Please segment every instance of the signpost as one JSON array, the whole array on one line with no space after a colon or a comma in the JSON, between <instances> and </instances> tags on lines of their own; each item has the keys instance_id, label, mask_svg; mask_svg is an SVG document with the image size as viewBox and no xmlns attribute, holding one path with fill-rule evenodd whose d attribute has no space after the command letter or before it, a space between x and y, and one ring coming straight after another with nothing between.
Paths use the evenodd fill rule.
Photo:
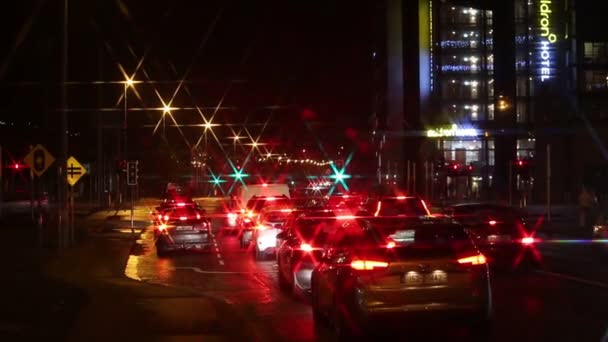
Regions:
<instances>
[{"instance_id":1,"label":"signpost","mask_svg":"<svg viewBox=\"0 0 608 342\"><path fill-rule=\"evenodd\" d=\"M32 219L34 219L34 193L36 192L34 189L35 180L33 176L41 177L55 161L54 156L49 153L44 146L38 144L33 147L23 160L30 168L31 190L31 201ZM39 246L42 246L42 225L43 223L40 198L37 202L38 212L38 240Z\"/></svg>"},{"instance_id":2,"label":"signpost","mask_svg":"<svg viewBox=\"0 0 608 342\"><path fill-rule=\"evenodd\" d=\"M87 172L86 168L71 155L67 160L66 167L66 171L67 181L70 186L69 195L69 206L68 210L69 212L69 234L70 242L74 242L74 202L73 187Z\"/></svg>"},{"instance_id":3,"label":"signpost","mask_svg":"<svg viewBox=\"0 0 608 342\"><path fill-rule=\"evenodd\" d=\"M127 184L130 188L131 206L131 230L134 234L134 188L138 183L138 161L129 161L127 164Z\"/></svg>"}]
</instances>

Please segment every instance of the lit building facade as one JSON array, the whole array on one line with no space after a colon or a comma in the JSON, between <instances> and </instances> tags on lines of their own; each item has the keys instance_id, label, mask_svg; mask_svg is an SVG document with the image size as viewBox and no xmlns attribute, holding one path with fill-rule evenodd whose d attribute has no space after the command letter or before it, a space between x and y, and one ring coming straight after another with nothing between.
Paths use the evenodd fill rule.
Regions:
<instances>
[{"instance_id":1,"label":"lit building facade","mask_svg":"<svg viewBox=\"0 0 608 342\"><path fill-rule=\"evenodd\" d=\"M408 190L436 200L454 201L471 200L501 200L523 205L531 201L539 203L551 198L555 202L574 201L581 185L594 177L608 158L606 123L608 118L608 38L608 33L598 34L584 28L582 17L589 10L580 4L593 2L577 0L443 1L424 0L412 1L388 0L382 24L389 38L377 47L388 54L384 63L376 62L379 73L386 72L387 78L378 77L377 92L388 96L390 103L377 103L373 119L378 161L377 175L380 183L403 186ZM401 100L402 108L394 107Z\"/></svg>"}]
</instances>

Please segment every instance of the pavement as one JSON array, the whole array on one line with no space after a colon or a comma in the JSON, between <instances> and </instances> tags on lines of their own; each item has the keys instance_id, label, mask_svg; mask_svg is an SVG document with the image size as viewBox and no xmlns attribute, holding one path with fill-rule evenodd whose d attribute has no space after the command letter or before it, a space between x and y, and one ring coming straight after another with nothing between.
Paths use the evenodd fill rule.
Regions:
<instances>
[{"instance_id":1,"label":"pavement","mask_svg":"<svg viewBox=\"0 0 608 342\"><path fill-rule=\"evenodd\" d=\"M5 261L9 256L21 262L11 262L8 279L3 286L3 307L0 311L0 336L8 337L11 341L41 339L73 341L121 340L186 341L224 341L242 337L239 332L219 318L230 314L230 306L224 302L204 296L189 289L152 284L131 279L125 276L125 266L137 251L133 247L148 224L150 206L143 200L136 208L134 217L135 229L130 228L130 211L83 211L84 216L77 220L76 229L87 233L78 235L84 238L74 246L58 252L34 247L5 249ZM10 221L11 229L3 228L5 235L7 231L15 232L12 241L27 241L29 245L35 245L35 234L31 224L25 219L20 226Z\"/></svg>"}]
</instances>

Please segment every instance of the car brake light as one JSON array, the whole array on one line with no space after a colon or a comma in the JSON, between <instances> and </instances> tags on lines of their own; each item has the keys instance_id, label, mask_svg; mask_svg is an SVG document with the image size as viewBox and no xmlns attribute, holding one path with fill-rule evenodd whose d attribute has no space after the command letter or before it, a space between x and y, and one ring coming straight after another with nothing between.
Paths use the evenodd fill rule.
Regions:
<instances>
[{"instance_id":1,"label":"car brake light","mask_svg":"<svg viewBox=\"0 0 608 342\"><path fill-rule=\"evenodd\" d=\"M161 232L162 231L166 230L166 225L164 224L162 224L158 226L158 228Z\"/></svg>"},{"instance_id":2,"label":"car brake light","mask_svg":"<svg viewBox=\"0 0 608 342\"><path fill-rule=\"evenodd\" d=\"M162 219L162 215L160 214L158 214L158 219L161 220Z\"/></svg>"},{"instance_id":3,"label":"car brake light","mask_svg":"<svg viewBox=\"0 0 608 342\"><path fill-rule=\"evenodd\" d=\"M396 198L399 200L405 200L406 198L406 196L397 196Z\"/></svg>"},{"instance_id":4,"label":"car brake light","mask_svg":"<svg viewBox=\"0 0 608 342\"><path fill-rule=\"evenodd\" d=\"M304 251L305 252L311 252L313 251L313 247L309 244L305 243L302 243L300 246L300 250Z\"/></svg>"},{"instance_id":5,"label":"car brake light","mask_svg":"<svg viewBox=\"0 0 608 342\"><path fill-rule=\"evenodd\" d=\"M169 216L167 215L165 215L164 218L165 221L168 221L169 220Z\"/></svg>"},{"instance_id":6,"label":"car brake light","mask_svg":"<svg viewBox=\"0 0 608 342\"><path fill-rule=\"evenodd\" d=\"M187 217L185 216L181 216L180 219L182 221L186 221L187 219Z\"/></svg>"},{"instance_id":7,"label":"car brake light","mask_svg":"<svg viewBox=\"0 0 608 342\"><path fill-rule=\"evenodd\" d=\"M493 220L491 220L487 223L491 226L495 226L497 223L497 221Z\"/></svg>"},{"instance_id":8,"label":"car brake light","mask_svg":"<svg viewBox=\"0 0 608 342\"><path fill-rule=\"evenodd\" d=\"M391 249L395 247L396 245L397 244L393 241L389 241L386 246L387 249Z\"/></svg>"},{"instance_id":9,"label":"car brake light","mask_svg":"<svg viewBox=\"0 0 608 342\"><path fill-rule=\"evenodd\" d=\"M458 259L457 262L460 264L466 264L479 265L486 264L487 260L483 254L479 254L472 256Z\"/></svg>"},{"instance_id":10,"label":"car brake light","mask_svg":"<svg viewBox=\"0 0 608 342\"><path fill-rule=\"evenodd\" d=\"M350 265L352 269L359 270L372 270L378 268L384 268L388 267L388 262L379 261L367 260L353 260Z\"/></svg>"},{"instance_id":11,"label":"car brake light","mask_svg":"<svg viewBox=\"0 0 608 342\"><path fill-rule=\"evenodd\" d=\"M247 216L250 218L253 218L254 214L252 211L248 211L250 212L247 212Z\"/></svg>"},{"instance_id":12,"label":"car brake light","mask_svg":"<svg viewBox=\"0 0 608 342\"><path fill-rule=\"evenodd\" d=\"M342 216L337 216L336 219L341 220L352 220L356 218L356 216L350 215L340 215Z\"/></svg>"},{"instance_id":13,"label":"car brake light","mask_svg":"<svg viewBox=\"0 0 608 342\"><path fill-rule=\"evenodd\" d=\"M536 240L532 237L525 237L521 239L521 243L524 245L530 245L534 243L535 241Z\"/></svg>"},{"instance_id":14,"label":"car brake light","mask_svg":"<svg viewBox=\"0 0 608 342\"><path fill-rule=\"evenodd\" d=\"M227 215L229 219L236 219L237 215L234 213L228 213L228 215Z\"/></svg>"},{"instance_id":15,"label":"car brake light","mask_svg":"<svg viewBox=\"0 0 608 342\"><path fill-rule=\"evenodd\" d=\"M180 207L184 207L186 204L181 202L176 204L178 205L176 206Z\"/></svg>"},{"instance_id":16,"label":"car brake light","mask_svg":"<svg viewBox=\"0 0 608 342\"><path fill-rule=\"evenodd\" d=\"M199 215L197 212L196 217L197 220L201 218L200 213Z\"/></svg>"}]
</instances>

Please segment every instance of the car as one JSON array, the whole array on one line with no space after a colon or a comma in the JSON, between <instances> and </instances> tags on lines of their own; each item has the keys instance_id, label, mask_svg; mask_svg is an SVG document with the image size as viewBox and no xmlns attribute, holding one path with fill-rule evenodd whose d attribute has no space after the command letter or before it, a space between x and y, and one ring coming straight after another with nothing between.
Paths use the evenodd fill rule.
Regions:
<instances>
[{"instance_id":1,"label":"car","mask_svg":"<svg viewBox=\"0 0 608 342\"><path fill-rule=\"evenodd\" d=\"M156 249L159 256L164 256L173 251L180 250L203 250L210 249L212 242L212 237L211 226L200 211L190 206L169 208L163 213L162 222L157 227Z\"/></svg>"},{"instance_id":2,"label":"car","mask_svg":"<svg viewBox=\"0 0 608 342\"><path fill-rule=\"evenodd\" d=\"M470 231L477 245L492 264L498 268L517 269L522 269L537 266L539 259L535 247L538 240L527 226L523 213L519 209L504 205L485 203L469 203L453 205L445 209L445 214L461 224Z\"/></svg>"},{"instance_id":3,"label":"car","mask_svg":"<svg viewBox=\"0 0 608 342\"><path fill-rule=\"evenodd\" d=\"M154 211L150 212L151 218L154 225L158 225L162 223L162 218L165 212L172 209L182 207L190 207L203 213L205 212L191 197L187 196L181 197L167 197L161 201L160 205L155 208ZM208 220L206 216L204 217Z\"/></svg>"},{"instance_id":4,"label":"car","mask_svg":"<svg viewBox=\"0 0 608 342\"><path fill-rule=\"evenodd\" d=\"M315 326L330 323L338 340L344 340L368 333L386 323L395 322L400 325L409 319L414 320L436 317L463 317L473 326L475 333L486 333L492 316L490 274L486 258L477 248L463 226L455 223L435 222L412 225L409 221L389 227L375 227L371 221L361 221L360 225L354 225L333 235L318 266L313 270L311 280L311 302Z\"/></svg>"},{"instance_id":5,"label":"car","mask_svg":"<svg viewBox=\"0 0 608 342\"><path fill-rule=\"evenodd\" d=\"M292 209L292 204L290 199L286 196L253 196L247 203L246 208L242 209L240 214L237 218L237 225L239 228L239 239L241 248L247 248L252 240L253 236L253 232L257 224L259 214L264 207L271 206L278 207L284 209Z\"/></svg>"},{"instance_id":6,"label":"car","mask_svg":"<svg viewBox=\"0 0 608 342\"><path fill-rule=\"evenodd\" d=\"M310 293L310 280L313 269L316 267L322 257L323 251L328 238L339 229L340 222L331 211L309 211L299 216L295 221L293 225L287 228L276 237L283 241L277 251L278 281L280 289L293 293L297 297Z\"/></svg>"},{"instance_id":7,"label":"car","mask_svg":"<svg viewBox=\"0 0 608 342\"><path fill-rule=\"evenodd\" d=\"M270 207L263 208L257 220L252 239L254 243L254 251L256 260L263 260L267 255L276 251L277 241L276 237L283 229L285 225L290 218L292 209L279 206L280 207L268 206Z\"/></svg>"},{"instance_id":8,"label":"car","mask_svg":"<svg viewBox=\"0 0 608 342\"><path fill-rule=\"evenodd\" d=\"M325 206L329 209L333 210L338 216L351 215L355 215L361 210L364 199L361 195L353 194L337 194L326 197L326 201Z\"/></svg>"}]
</instances>

